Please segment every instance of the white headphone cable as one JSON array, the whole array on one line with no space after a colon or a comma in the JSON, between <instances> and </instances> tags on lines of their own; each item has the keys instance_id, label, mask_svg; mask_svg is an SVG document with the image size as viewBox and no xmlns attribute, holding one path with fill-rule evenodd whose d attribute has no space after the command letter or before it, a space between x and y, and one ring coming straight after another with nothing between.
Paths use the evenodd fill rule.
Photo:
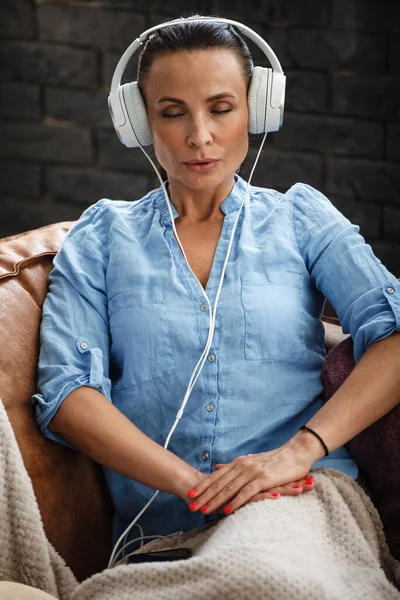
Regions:
<instances>
[{"instance_id":1,"label":"white headphone cable","mask_svg":"<svg viewBox=\"0 0 400 600\"><path fill-rule=\"evenodd\" d=\"M156 166L153 161L144 149L142 145L139 146L152 165L157 175L162 187L167 204L176 238L188 266L196 279L209 306L210 312L210 326L206 346L192 374L181 406L177 413L174 423L165 441L164 448L167 449L170 440L182 416L192 390L203 368L212 340L214 331L216 311L226 269L228 262L239 217L247 196L251 179L267 135L266 131L264 136L251 171L243 199L233 227L227 253L223 267L214 305L214 309L212 309L210 301L203 287L194 273L190 266L176 230L172 211L166 188L161 176ZM124 538L122 547L117 554L124 552L126 547L132 542L126 543L127 537L130 531L157 496L160 490L156 490L150 499L123 533L117 541L111 554L107 568L114 566L116 558L116 550L122 539ZM197 374L193 382L193 377L200 363L201 363ZM146 536L137 539L142 539Z\"/></svg>"}]
</instances>

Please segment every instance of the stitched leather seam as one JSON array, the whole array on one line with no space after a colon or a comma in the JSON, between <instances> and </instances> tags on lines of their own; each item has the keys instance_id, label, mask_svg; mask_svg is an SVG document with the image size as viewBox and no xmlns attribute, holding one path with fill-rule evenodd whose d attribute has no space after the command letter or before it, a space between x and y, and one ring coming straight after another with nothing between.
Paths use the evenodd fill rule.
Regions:
<instances>
[{"instance_id":1,"label":"stitched leather seam","mask_svg":"<svg viewBox=\"0 0 400 600\"><path fill-rule=\"evenodd\" d=\"M14 265L14 270L0 275L0 279L2 279L18 275L20 272L20 267L23 266L31 261L43 256L53 256L57 254L57 252L55 251L47 251L45 252L30 256L19 261Z\"/></svg>"}]
</instances>

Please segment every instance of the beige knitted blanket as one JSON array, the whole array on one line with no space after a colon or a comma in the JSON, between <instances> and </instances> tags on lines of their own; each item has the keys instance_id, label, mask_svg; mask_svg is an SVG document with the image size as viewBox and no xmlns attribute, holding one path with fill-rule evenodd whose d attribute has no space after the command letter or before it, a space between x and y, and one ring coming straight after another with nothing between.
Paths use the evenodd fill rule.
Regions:
<instances>
[{"instance_id":1,"label":"beige knitted blanket","mask_svg":"<svg viewBox=\"0 0 400 600\"><path fill-rule=\"evenodd\" d=\"M0 397L0 563L0 581L11 581L25 584L42 590L62 600L67 600L78 583L72 572L48 540L45 534L41 517L31 480L25 468L17 442L2 401Z\"/></svg>"},{"instance_id":2,"label":"beige knitted blanket","mask_svg":"<svg viewBox=\"0 0 400 600\"><path fill-rule=\"evenodd\" d=\"M248 505L215 524L147 545L137 552L175 547L190 547L194 553L190 559L166 563L121 564L105 570L78 584L70 570L46 538L30 479L26 471L8 418L0 398L0 579L24 583L43 590L63 600L293 600L400 600L400 564L389 553L379 515L365 492L350 477L330 469L313 470L316 485L313 491L298 497L283 497L276 501L267 500Z\"/></svg>"}]
</instances>

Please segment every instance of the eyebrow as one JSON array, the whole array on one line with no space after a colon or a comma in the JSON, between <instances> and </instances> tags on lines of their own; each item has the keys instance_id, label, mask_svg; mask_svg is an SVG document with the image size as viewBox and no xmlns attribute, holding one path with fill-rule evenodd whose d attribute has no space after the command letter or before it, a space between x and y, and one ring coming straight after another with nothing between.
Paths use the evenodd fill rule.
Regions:
<instances>
[{"instance_id":1,"label":"eyebrow","mask_svg":"<svg viewBox=\"0 0 400 600\"><path fill-rule=\"evenodd\" d=\"M221 99L227 97L237 98L236 97L236 96L229 92L223 92L218 94L217 94L206 99L206 102L210 102ZM157 103L166 102L172 102L178 104L183 105L186 103L182 100L177 98L171 97L163 97L158 100L157 99Z\"/></svg>"}]
</instances>

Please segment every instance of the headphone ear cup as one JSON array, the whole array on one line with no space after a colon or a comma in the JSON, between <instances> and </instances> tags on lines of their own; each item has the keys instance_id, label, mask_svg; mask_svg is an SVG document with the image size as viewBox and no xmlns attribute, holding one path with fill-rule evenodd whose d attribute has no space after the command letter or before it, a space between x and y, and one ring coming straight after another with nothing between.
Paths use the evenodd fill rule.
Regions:
<instances>
[{"instance_id":1,"label":"headphone ear cup","mask_svg":"<svg viewBox=\"0 0 400 600\"><path fill-rule=\"evenodd\" d=\"M121 85L121 90L129 120L134 134L139 143L135 145L150 146L153 140L151 129L148 122L147 113L143 98L139 89L137 82L132 82Z\"/></svg>"},{"instance_id":2,"label":"headphone ear cup","mask_svg":"<svg viewBox=\"0 0 400 600\"><path fill-rule=\"evenodd\" d=\"M248 129L250 133L259 134L266 131L267 105L267 101L269 94L270 83L272 79L272 69L257 66L253 68L251 80L248 92L249 124Z\"/></svg>"}]
</instances>

